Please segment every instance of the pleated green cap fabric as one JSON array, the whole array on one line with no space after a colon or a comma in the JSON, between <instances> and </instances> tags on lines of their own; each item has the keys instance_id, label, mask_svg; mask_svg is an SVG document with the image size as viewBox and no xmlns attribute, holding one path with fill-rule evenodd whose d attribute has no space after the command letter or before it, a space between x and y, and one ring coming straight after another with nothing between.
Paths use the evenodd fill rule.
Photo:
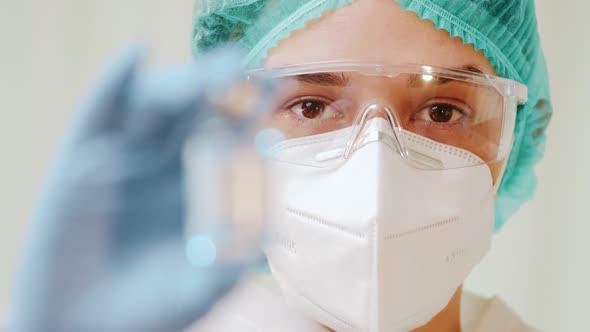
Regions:
<instances>
[{"instance_id":1,"label":"pleated green cap fabric","mask_svg":"<svg viewBox=\"0 0 590 332\"><path fill-rule=\"evenodd\" d=\"M528 102L518 109L514 144L496 201L496 229L498 230L519 207L533 196L537 182L533 167L543 156L546 138L545 131L551 117L552 111L547 70L539 38L534 4L533 0L395 0L406 10L416 13L419 18L432 21L437 29L445 30L453 37L458 37L466 44L470 44L477 50L481 50L490 61L499 75L526 84L529 90ZM192 43L195 54L227 42L235 43L247 51L246 62L251 66L257 66L266 57L268 50L276 46L279 41L289 36L291 32L304 27L307 21L317 18L329 11L349 4L354 0L197 0L193 30Z\"/></svg>"}]
</instances>

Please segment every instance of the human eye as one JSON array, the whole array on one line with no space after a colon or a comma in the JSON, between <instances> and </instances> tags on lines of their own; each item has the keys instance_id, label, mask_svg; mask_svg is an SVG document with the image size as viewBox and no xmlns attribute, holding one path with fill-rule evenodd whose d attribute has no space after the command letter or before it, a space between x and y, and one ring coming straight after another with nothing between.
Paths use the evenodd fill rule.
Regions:
<instances>
[{"instance_id":1,"label":"human eye","mask_svg":"<svg viewBox=\"0 0 590 332\"><path fill-rule=\"evenodd\" d=\"M327 99L316 97L301 97L287 104L285 108L286 111L291 113L292 116L301 121L318 121L332 119L338 119L342 117L342 113L338 111L332 102Z\"/></svg>"},{"instance_id":2,"label":"human eye","mask_svg":"<svg viewBox=\"0 0 590 332\"><path fill-rule=\"evenodd\" d=\"M447 125L460 124L467 118L471 117L472 113L471 109L465 104L461 102L453 100L446 100L434 100L421 107L413 116L414 120L434 125Z\"/></svg>"}]
</instances>

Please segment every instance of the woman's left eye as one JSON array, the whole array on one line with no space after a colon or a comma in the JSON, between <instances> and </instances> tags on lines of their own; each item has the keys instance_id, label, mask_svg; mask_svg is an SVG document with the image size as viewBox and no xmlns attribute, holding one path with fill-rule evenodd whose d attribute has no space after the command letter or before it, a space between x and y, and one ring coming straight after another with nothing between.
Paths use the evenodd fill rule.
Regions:
<instances>
[{"instance_id":1,"label":"woman's left eye","mask_svg":"<svg viewBox=\"0 0 590 332\"><path fill-rule=\"evenodd\" d=\"M433 103L420 110L416 116L416 119L441 124L445 124L454 123L461 120L462 118L466 116L466 112L460 108L452 104L448 103Z\"/></svg>"}]
</instances>

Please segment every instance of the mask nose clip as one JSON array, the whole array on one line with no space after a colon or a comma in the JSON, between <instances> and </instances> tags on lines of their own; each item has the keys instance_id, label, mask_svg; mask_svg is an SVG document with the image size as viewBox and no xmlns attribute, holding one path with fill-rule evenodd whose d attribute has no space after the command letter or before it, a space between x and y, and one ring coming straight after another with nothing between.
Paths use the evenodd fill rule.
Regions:
<instances>
[{"instance_id":1,"label":"mask nose clip","mask_svg":"<svg viewBox=\"0 0 590 332\"><path fill-rule=\"evenodd\" d=\"M344 153L344 158L347 160L354 151L371 142L380 141L388 145L402 157L408 159L408 152L403 137L401 122L398 115L388 105L373 104L368 106L358 115L354 125L352 133ZM368 126L369 122L376 118L380 118L387 122L386 128L378 127L375 129Z\"/></svg>"}]
</instances>

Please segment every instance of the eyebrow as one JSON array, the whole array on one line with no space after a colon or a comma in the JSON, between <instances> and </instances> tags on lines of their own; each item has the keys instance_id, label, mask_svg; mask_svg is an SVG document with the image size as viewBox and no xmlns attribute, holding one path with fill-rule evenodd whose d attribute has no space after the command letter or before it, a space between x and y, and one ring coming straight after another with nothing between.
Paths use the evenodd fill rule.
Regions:
<instances>
[{"instance_id":1,"label":"eyebrow","mask_svg":"<svg viewBox=\"0 0 590 332\"><path fill-rule=\"evenodd\" d=\"M484 74L484 72L475 65L473 64L466 64L468 65L464 65L454 68L455 69L466 71L467 71L480 74Z\"/></svg>"},{"instance_id":2,"label":"eyebrow","mask_svg":"<svg viewBox=\"0 0 590 332\"><path fill-rule=\"evenodd\" d=\"M297 75L295 77L296 80L304 83L308 83L322 85L333 86L344 87L349 85L349 80L347 76L342 73L315 73L311 74L307 74Z\"/></svg>"},{"instance_id":3,"label":"eyebrow","mask_svg":"<svg viewBox=\"0 0 590 332\"><path fill-rule=\"evenodd\" d=\"M294 77L297 81L305 83L329 86L344 87L348 86L350 82L348 77L344 73L340 72L341 73L316 73L296 75ZM407 87L418 87L422 86L424 82L420 78L424 75L412 74L407 78ZM483 74L483 71L473 64L468 64L450 68L481 74ZM448 83L450 79L435 77L434 80L429 82L430 84L439 85Z\"/></svg>"},{"instance_id":4,"label":"eyebrow","mask_svg":"<svg viewBox=\"0 0 590 332\"><path fill-rule=\"evenodd\" d=\"M423 74L413 74L408 77L407 82L407 87L414 88L421 87L424 85L425 81L420 78L424 76ZM483 74L483 71L476 66L472 64L462 65L457 67L453 67L450 69L466 71L479 74ZM427 82L430 85L442 85L447 83L452 80L447 78L441 77L433 77L433 79Z\"/></svg>"}]
</instances>

